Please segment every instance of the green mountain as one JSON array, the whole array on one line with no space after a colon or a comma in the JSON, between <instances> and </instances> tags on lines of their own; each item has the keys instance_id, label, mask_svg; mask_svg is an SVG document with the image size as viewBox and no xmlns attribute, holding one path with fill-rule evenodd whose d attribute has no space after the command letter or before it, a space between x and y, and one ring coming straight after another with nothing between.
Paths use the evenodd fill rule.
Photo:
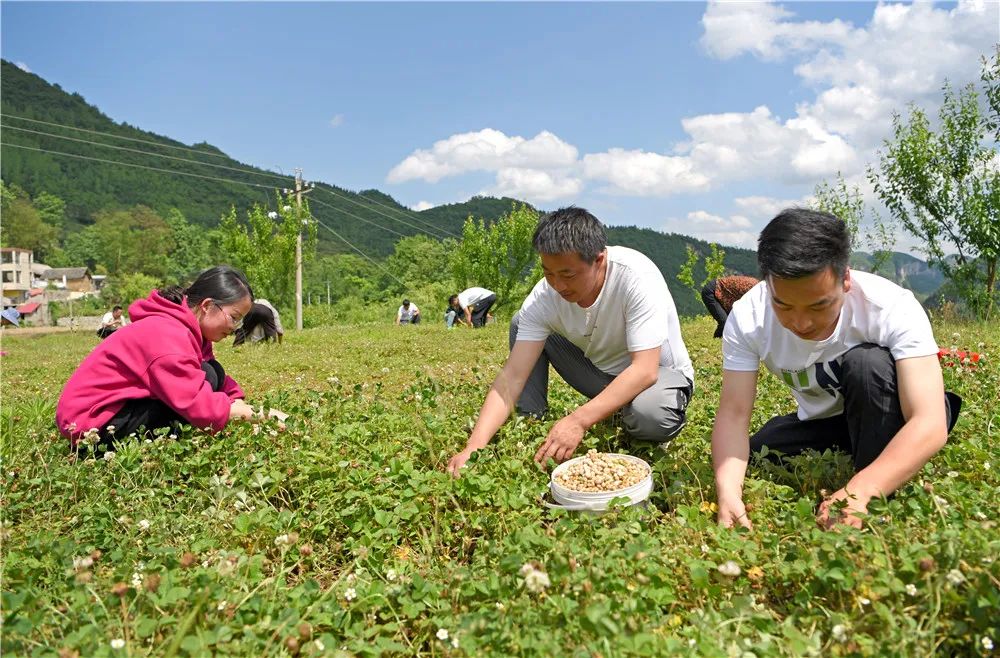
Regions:
<instances>
[{"instance_id":1,"label":"green mountain","mask_svg":"<svg viewBox=\"0 0 1000 658\"><path fill-rule=\"evenodd\" d=\"M114 122L78 94L68 92L4 60L0 72L0 112L2 116L3 147L0 174L5 182L19 185L33 195L44 190L65 200L69 226L90 224L96 211L144 204L163 214L170 208L177 207L190 222L213 228L233 204L241 211L255 203L275 205L275 190L293 186L293 179L234 160L209 143L190 145L125 124ZM309 197L314 217L370 256L387 256L400 236L426 233L441 237L460 233L464 218L456 210L424 214L415 213L381 192L370 190L359 193L319 182ZM320 252L352 251L329 230L320 228Z\"/></svg>"}]
</instances>

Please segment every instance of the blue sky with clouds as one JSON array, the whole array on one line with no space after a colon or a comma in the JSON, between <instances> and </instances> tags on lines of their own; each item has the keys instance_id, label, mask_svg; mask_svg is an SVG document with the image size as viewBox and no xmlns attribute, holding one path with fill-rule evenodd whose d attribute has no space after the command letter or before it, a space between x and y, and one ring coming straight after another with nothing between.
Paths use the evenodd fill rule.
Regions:
<instances>
[{"instance_id":1,"label":"blue sky with clouds","mask_svg":"<svg viewBox=\"0 0 1000 658\"><path fill-rule=\"evenodd\" d=\"M115 119L190 143L208 141L245 163L286 172L301 166L309 178L357 190L377 187L413 208L465 200L473 194L507 194L548 209L572 203L589 208L610 225L630 224L689 234L725 244L751 246L760 227L782 206L806 199L818 182L842 173L865 188L863 170L890 127L891 113L914 101L934 111L945 78L960 85L978 78L979 60L1000 38L997 2L923 4L821 3L366 3L2 3L2 56L84 98Z\"/></svg>"}]
</instances>

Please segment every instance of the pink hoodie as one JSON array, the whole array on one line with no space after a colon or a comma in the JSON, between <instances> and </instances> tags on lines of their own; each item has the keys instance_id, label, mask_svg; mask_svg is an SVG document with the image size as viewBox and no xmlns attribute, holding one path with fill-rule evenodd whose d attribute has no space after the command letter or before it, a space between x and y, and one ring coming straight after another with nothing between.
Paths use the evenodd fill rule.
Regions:
<instances>
[{"instance_id":1,"label":"pink hoodie","mask_svg":"<svg viewBox=\"0 0 1000 658\"><path fill-rule=\"evenodd\" d=\"M244 397L243 390L227 375L220 392L213 392L200 363L214 358L211 342L203 340L197 319L185 301L181 305L170 301L153 291L148 299L135 301L128 309L132 323L118 330L100 344L88 355L70 378L63 390L56 411L56 420L59 431L74 443L90 428L104 428L129 399L157 398L175 410L193 426L219 431L227 424L232 400Z\"/></svg>"}]
</instances>

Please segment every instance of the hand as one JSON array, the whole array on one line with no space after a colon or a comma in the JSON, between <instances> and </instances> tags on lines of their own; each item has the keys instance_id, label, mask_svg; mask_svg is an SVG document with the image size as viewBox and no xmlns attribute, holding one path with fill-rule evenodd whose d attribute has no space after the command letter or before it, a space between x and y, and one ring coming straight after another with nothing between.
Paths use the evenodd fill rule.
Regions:
<instances>
[{"instance_id":1,"label":"hand","mask_svg":"<svg viewBox=\"0 0 1000 658\"><path fill-rule=\"evenodd\" d=\"M552 427L545 441L535 454L534 460L543 466L550 456L557 462L563 462L571 456L584 437L587 427L576 420L571 415L563 418Z\"/></svg>"},{"instance_id":2,"label":"hand","mask_svg":"<svg viewBox=\"0 0 1000 658\"><path fill-rule=\"evenodd\" d=\"M236 399L232 401L229 416L229 420L250 420L256 415L254 409L242 399Z\"/></svg>"},{"instance_id":3,"label":"hand","mask_svg":"<svg viewBox=\"0 0 1000 658\"><path fill-rule=\"evenodd\" d=\"M454 455L449 462L446 471L456 478L460 477L460 469L464 468L465 464L471 456L473 450L466 448L466 449Z\"/></svg>"},{"instance_id":4,"label":"hand","mask_svg":"<svg viewBox=\"0 0 1000 658\"><path fill-rule=\"evenodd\" d=\"M862 515L867 513L867 507L870 497L864 497L850 493L845 486L821 502L817 516L817 524L824 529L831 529L840 524L846 525L861 529L863 524ZM841 510L836 509L841 501L846 501L846 506Z\"/></svg>"},{"instance_id":5,"label":"hand","mask_svg":"<svg viewBox=\"0 0 1000 658\"><path fill-rule=\"evenodd\" d=\"M744 527L748 529L752 529L752 524L750 520L744 503L740 496L725 496L718 499L718 521L720 525L727 528L731 528L737 525Z\"/></svg>"}]
</instances>

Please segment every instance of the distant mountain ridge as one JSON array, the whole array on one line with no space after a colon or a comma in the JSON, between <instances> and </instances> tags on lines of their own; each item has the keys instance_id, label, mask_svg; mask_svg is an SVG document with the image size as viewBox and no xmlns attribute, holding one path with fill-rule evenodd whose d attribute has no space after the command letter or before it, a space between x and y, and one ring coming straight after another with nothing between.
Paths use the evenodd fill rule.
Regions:
<instances>
[{"instance_id":1,"label":"distant mountain ridge","mask_svg":"<svg viewBox=\"0 0 1000 658\"><path fill-rule=\"evenodd\" d=\"M291 186L293 179L232 159L208 142L189 145L124 123L116 123L84 99L5 60L0 63L0 110L3 116L1 176L5 182L19 185L33 195L45 191L66 200L68 227L88 225L97 210L144 204L162 213L176 206L190 222L213 228L233 204L240 213L254 203L275 205L275 189ZM441 205L417 213L381 191L373 189L356 192L318 181L310 198L313 215L370 257L386 257L399 237L423 233L438 238L460 236L464 221L469 215L492 221L509 211L518 199L475 196L465 202ZM704 257L710 250L709 243L701 239L630 226L608 228L609 243L634 248L648 255L662 270L682 316L704 312L694 292L683 288L676 276L686 259L686 247L690 245ZM897 252L880 273L913 289L923 297L940 286L942 276L914 257ZM755 250L725 246L727 270L755 276L757 269ZM319 232L321 253L352 252L351 248L322 227ZM859 251L851 264L864 270L872 257ZM94 158L137 166L133 167L99 161ZM695 279L704 277L701 262ZM167 169L176 173L163 173L153 169ZM128 139L114 139L98 132Z\"/></svg>"}]
</instances>

